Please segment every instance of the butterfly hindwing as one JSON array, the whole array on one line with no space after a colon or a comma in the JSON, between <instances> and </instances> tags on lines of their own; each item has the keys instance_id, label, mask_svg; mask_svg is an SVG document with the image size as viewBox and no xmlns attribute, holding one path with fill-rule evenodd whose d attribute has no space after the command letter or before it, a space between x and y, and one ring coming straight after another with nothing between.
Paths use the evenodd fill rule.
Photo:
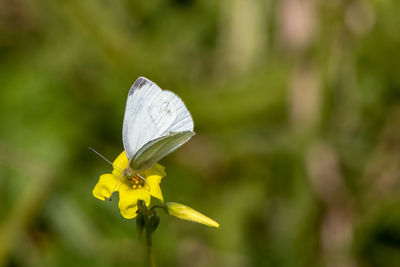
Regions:
<instances>
[{"instance_id":1,"label":"butterfly hindwing","mask_svg":"<svg viewBox=\"0 0 400 267\"><path fill-rule=\"evenodd\" d=\"M135 170L140 171L146 170L151 167L157 162L164 157L178 148L190 139L195 133L191 131L185 131L183 132L172 132L165 136L156 139L149 142L142 147L136 154L130 163L130 167Z\"/></svg>"}]
</instances>

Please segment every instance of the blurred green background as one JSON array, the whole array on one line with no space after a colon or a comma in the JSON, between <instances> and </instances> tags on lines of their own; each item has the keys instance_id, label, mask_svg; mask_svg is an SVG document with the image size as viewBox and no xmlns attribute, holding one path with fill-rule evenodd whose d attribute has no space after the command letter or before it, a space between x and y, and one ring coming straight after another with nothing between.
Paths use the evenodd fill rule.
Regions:
<instances>
[{"instance_id":1,"label":"blurred green background","mask_svg":"<svg viewBox=\"0 0 400 267\"><path fill-rule=\"evenodd\" d=\"M77 1L0 0L0 266L142 266L146 265L145 243L137 239L135 220L122 219L115 201L103 202L92 197L91 192L100 175L111 170L109 165L87 149L90 145L111 160L123 150L121 132L127 91L138 76L145 76L182 97L193 116L197 135L181 148L160 162L167 168L167 177L161 184L165 200L185 203L221 223L221 229L214 229L161 214L161 225L154 235L154 246L158 266L400 266L400 15L400 2L396 0L285 0L279 1L229 0Z\"/></svg>"}]
</instances>

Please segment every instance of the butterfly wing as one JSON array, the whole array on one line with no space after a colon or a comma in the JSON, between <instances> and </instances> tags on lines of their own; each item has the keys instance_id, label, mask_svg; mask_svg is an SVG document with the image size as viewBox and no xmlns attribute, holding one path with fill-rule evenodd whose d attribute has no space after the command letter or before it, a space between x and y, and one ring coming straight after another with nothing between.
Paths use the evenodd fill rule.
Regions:
<instances>
[{"instance_id":1,"label":"butterfly wing","mask_svg":"<svg viewBox=\"0 0 400 267\"><path fill-rule=\"evenodd\" d=\"M171 132L193 131L193 121L189 112L181 99L173 93L168 91L164 91L154 83L143 77L139 77L132 86L128 94L123 126L123 144L128 157L131 161L139 151L143 146L151 141L167 135Z\"/></svg>"},{"instance_id":2,"label":"butterfly wing","mask_svg":"<svg viewBox=\"0 0 400 267\"><path fill-rule=\"evenodd\" d=\"M191 131L184 131L182 132L172 132L165 136L156 139L149 142L142 147L136 154L132 160L130 164L131 168L140 172L149 168L153 166L157 162L164 157L178 148L190 139L195 133Z\"/></svg>"},{"instance_id":3,"label":"butterfly wing","mask_svg":"<svg viewBox=\"0 0 400 267\"><path fill-rule=\"evenodd\" d=\"M173 122L163 134L165 135L171 133L169 132L174 132L193 131L194 127L193 119L192 118L188 110L182 100L177 95L172 92L165 90L163 92L164 97L170 100L171 105L174 107L174 111L176 115L174 122Z\"/></svg>"},{"instance_id":4,"label":"butterfly wing","mask_svg":"<svg viewBox=\"0 0 400 267\"><path fill-rule=\"evenodd\" d=\"M169 128L176 118L176 114L168 98L164 95L162 90L154 83L143 77L139 77L132 86L128 94L124 118L123 129L123 140L124 148L129 159L132 159L133 157L140 148L149 141L159 137Z\"/></svg>"}]
</instances>

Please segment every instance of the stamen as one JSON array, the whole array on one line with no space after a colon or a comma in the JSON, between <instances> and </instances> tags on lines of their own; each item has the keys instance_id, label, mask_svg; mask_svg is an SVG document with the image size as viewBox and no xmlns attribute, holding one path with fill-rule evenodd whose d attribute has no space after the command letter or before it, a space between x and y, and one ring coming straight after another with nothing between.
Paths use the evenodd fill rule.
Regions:
<instances>
[{"instance_id":1,"label":"stamen","mask_svg":"<svg viewBox=\"0 0 400 267\"><path fill-rule=\"evenodd\" d=\"M144 181L146 182L146 179L138 173L135 174L139 176L137 177L139 177Z\"/></svg>"},{"instance_id":2,"label":"stamen","mask_svg":"<svg viewBox=\"0 0 400 267\"><path fill-rule=\"evenodd\" d=\"M139 178L143 180L144 181L140 183L147 186L146 187L146 188L149 187L149 184L148 184L146 179L138 173L135 174L139 177Z\"/></svg>"}]
</instances>

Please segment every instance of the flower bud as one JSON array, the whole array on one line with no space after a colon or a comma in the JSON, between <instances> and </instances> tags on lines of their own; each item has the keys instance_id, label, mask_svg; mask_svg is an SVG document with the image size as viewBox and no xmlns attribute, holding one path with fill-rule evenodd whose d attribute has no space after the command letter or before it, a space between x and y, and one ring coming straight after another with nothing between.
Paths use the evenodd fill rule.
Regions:
<instances>
[{"instance_id":1,"label":"flower bud","mask_svg":"<svg viewBox=\"0 0 400 267\"><path fill-rule=\"evenodd\" d=\"M145 221L144 216L140 210L137 214L136 223L136 227L138 238L141 239L142 233L145 226Z\"/></svg>"},{"instance_id":2,"label":"flower bud","mask_svg":"<svg viewBox=\"0 0 400 267\"><path fill-rule=\"evenodd\" d=\"M191 221L203 224L209 226L219 228L219 224L213 220L204 215L197 211L185 205L173 202L169 202L165 204L167 206L168 212L169 214L179 218L185 220Z\"/></svg>"},{"instance_id":3,"label":"flower bud","mask_svg":"<svg viewBox=\"0 0 400 267\"><path fill-rule=\"evenodd\" d=\"M157 228L160 222L160 217L156 214L154 214L150 216L149 221L150 232L153 233Z\"/></svg>"}]
</instances>

